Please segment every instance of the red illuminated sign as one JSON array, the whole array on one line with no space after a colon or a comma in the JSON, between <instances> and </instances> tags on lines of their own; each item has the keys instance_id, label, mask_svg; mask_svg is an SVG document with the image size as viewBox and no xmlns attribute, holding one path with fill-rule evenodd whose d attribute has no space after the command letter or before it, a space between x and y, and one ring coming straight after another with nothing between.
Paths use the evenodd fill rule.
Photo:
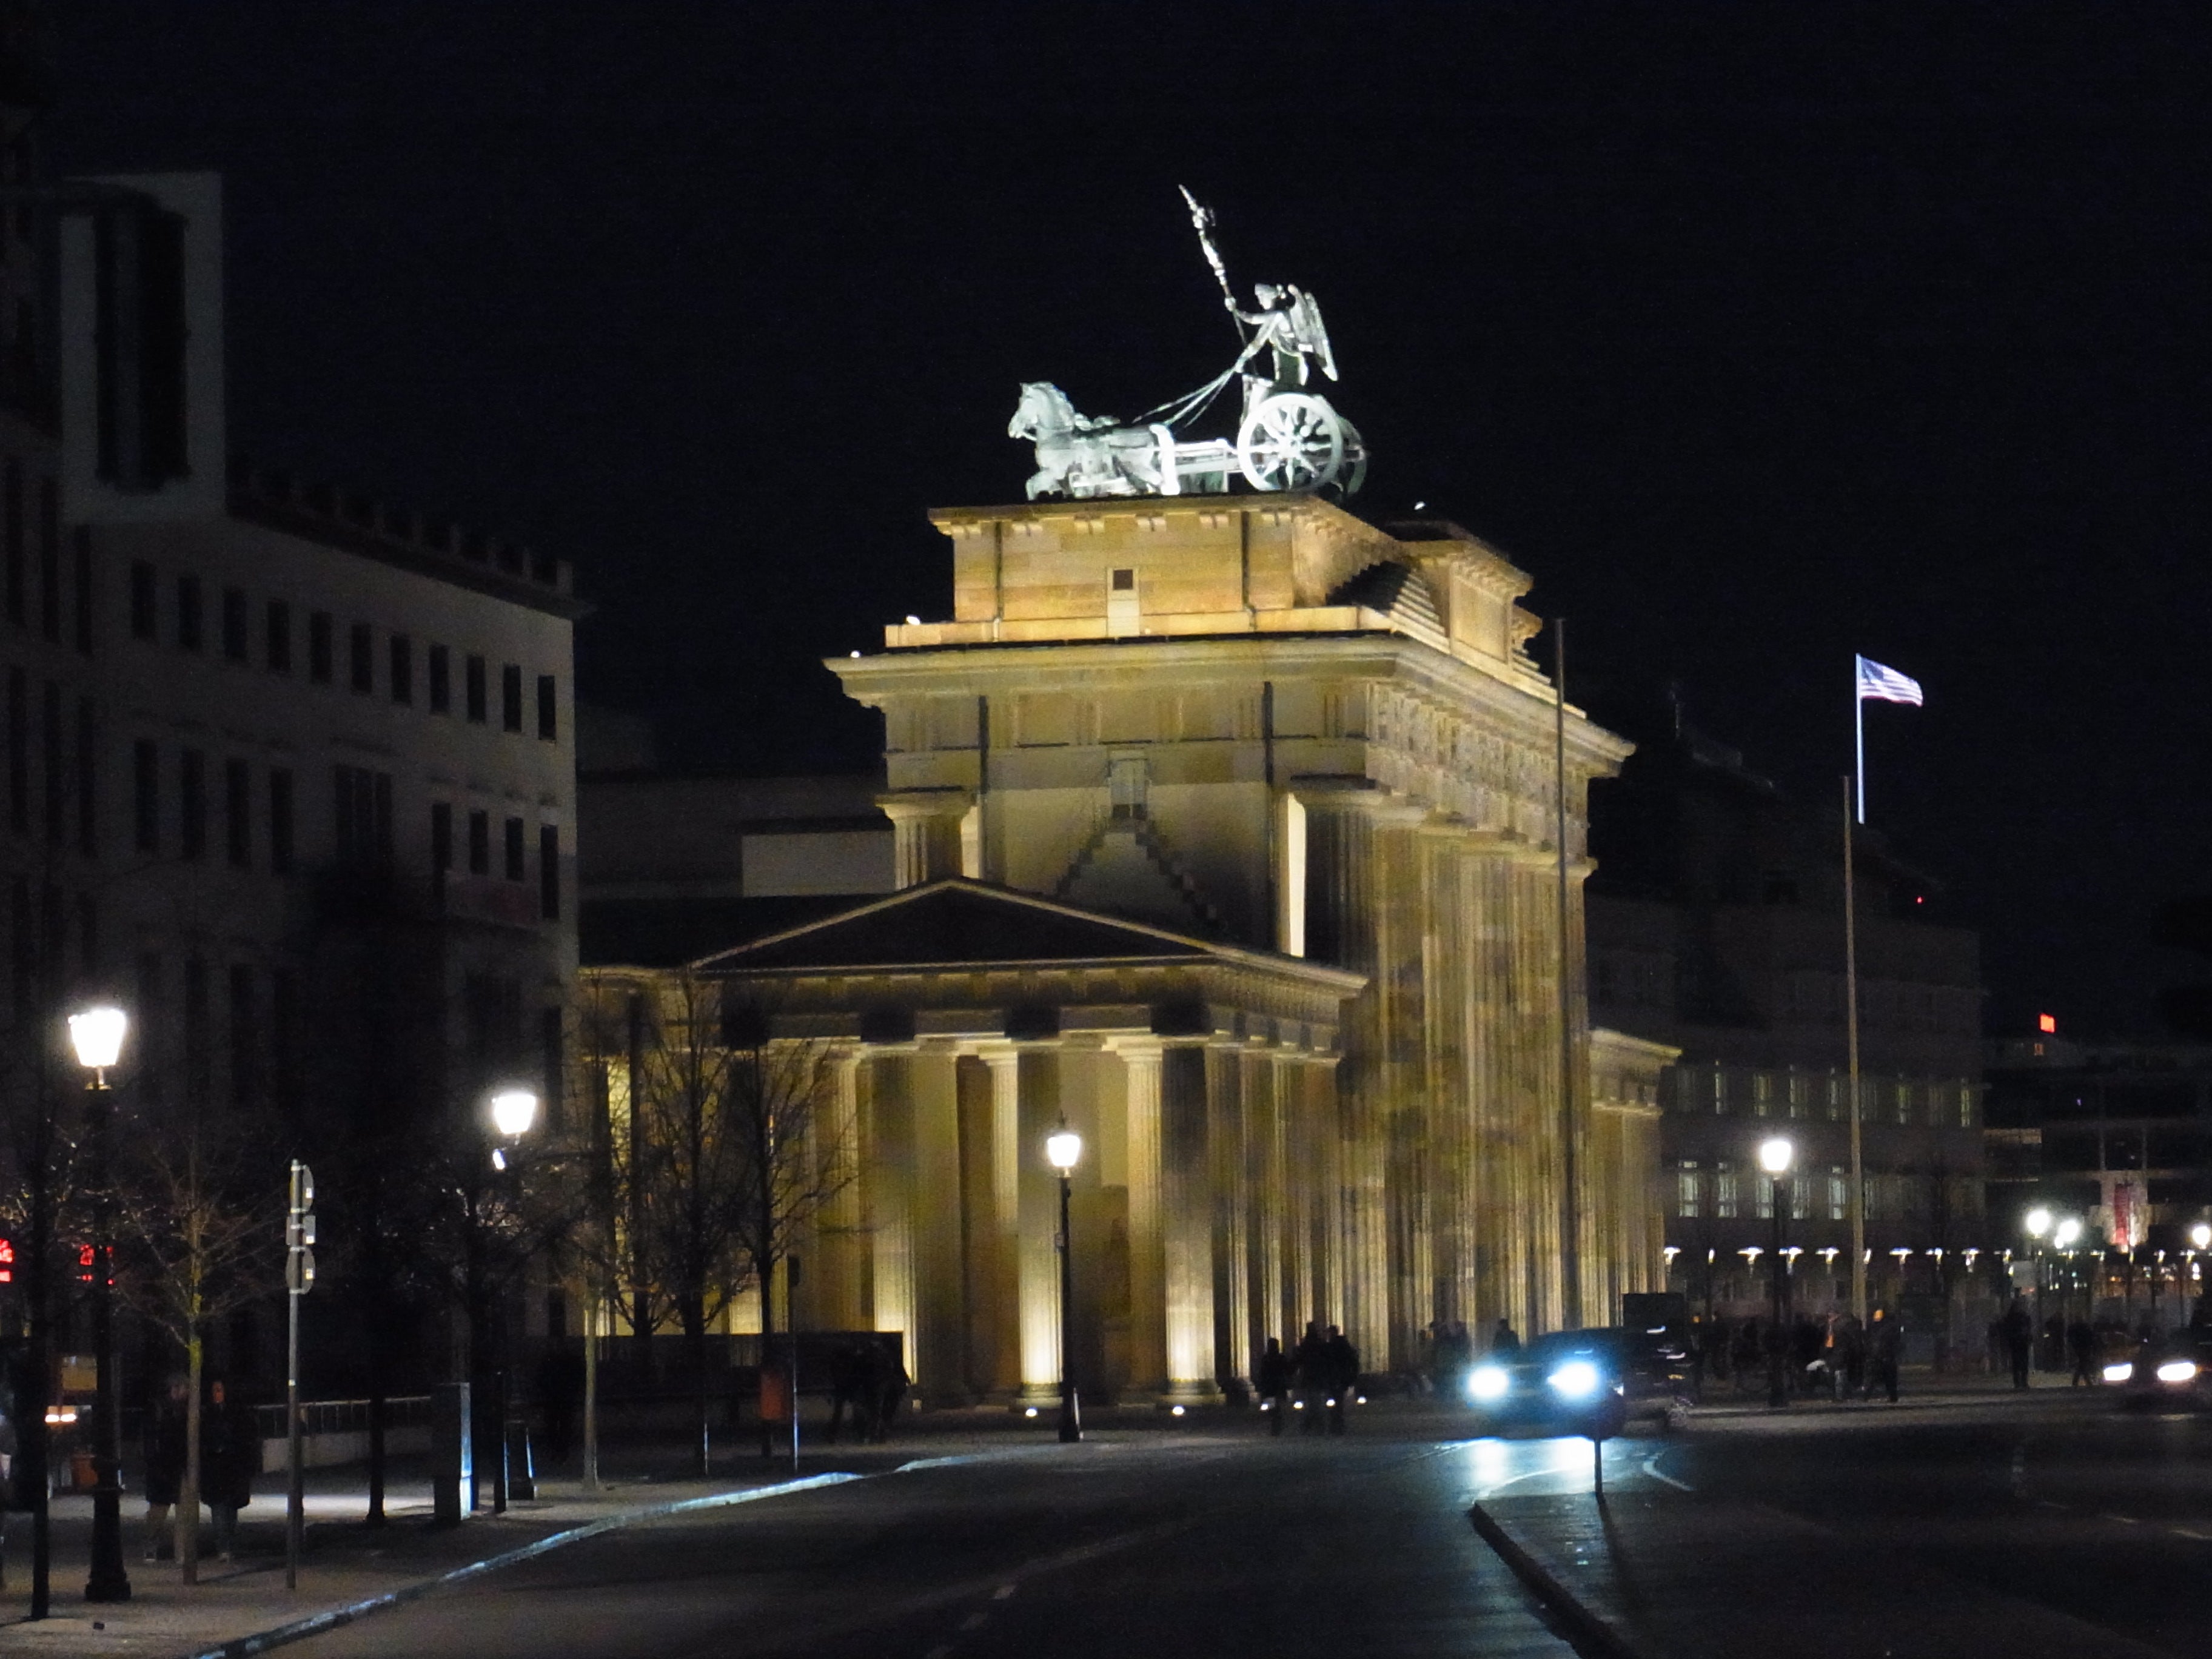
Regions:
<instances>
[{"instance_id":1,"label":"red illuminated sign","mask_svg":"<svg viewBox=\"0 0 2212 1659\"><path fill-rule=\"evenodd\" d=\"M2057 1028L2056 1016L2047 1013L2038 1015L2038 1030L2044 1034L2055 1034Z\"/></svg>"}]
</instances>

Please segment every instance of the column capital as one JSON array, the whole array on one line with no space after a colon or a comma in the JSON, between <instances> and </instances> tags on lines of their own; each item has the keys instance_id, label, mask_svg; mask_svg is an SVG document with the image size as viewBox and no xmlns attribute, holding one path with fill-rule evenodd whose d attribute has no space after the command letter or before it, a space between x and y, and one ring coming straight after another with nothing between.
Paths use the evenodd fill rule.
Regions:
<instances>
[{"instance_id":1,"label":"column capital","mask_svg":"<svg viewBox=\"0 0 2212 1659\"><path fill-rule=\"evenodd\" d=\"M1393 827L1411 827L1425 823L1433 817L1433 809L1359 775L1302 775L1288 780L1287 790L1309 812L1319 811L1357 811Z\"/></svg>"},{"instance_id":2,"label":"column capital","mask_svg":"<svg viewBox=\"0 0 2212 1659\"><path fill-rule=\"evenodd\" d=\"M961 787L940 787L886 792L876 796L876 805L896 824L929 819L961 817L975 804L975 792Z\"/></svg>"}]
</instances>

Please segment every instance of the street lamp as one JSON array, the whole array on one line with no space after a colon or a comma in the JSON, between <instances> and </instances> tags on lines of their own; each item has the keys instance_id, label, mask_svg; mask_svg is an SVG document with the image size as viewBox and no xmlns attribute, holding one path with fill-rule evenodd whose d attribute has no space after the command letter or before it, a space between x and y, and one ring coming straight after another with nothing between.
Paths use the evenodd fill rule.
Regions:
<instances>
[{"instance_id":1,"label":"street lamp","mask_svg":"<svg viewBox=\"0 0 2212 1659\"><path fill-rule=\"evenodd\" d=\"M1071 1174L1082 1155L1081 1136L1066 1127L1064 1119L1057 1130L1045 1140L1046 1160L1058 1173L1060 1187L1060 1223L1058 1238L1060 1273L1060 1410L1057 1437L1064 1443L1081 1440L1079 1403L1072 1371L1072 1239L1070 1229Z\"/></svg>"},{"instance_id":2,"label":"street lamp","mask_svg":"<svg viewBox=\"0 0 2212 1659\"><path fill-rule=\"evenodd\" d=\"M491 1476L493 1513L505 1513L509 1491L507 1433L508 1379L503 1362L505 1346L503 1323L490 1316L489 1287L483 1283L483 1241L478 1239L471 1264L471 1362L478 1380L476 1420L483 1426L477 1436L477 1463L488 1465ZM491 1126L502 1144L493 1146L490 1159L494 1170L502 1173L511 1194L515 1176L508 1151L533 1128L540 1106L537 1093L521 1087L508 1087L491 1094L488 1104ZM471 1231L472 1238L486 1224L481 1207Z\"/></svg>"},{"instance_id":3,"label":"street lamp","mask_svg":"<svg viewBox=\"0 0 2212 1659\"><path fill-rule=\"evenodd\" d=\"M1787 1177L1794 1158L1794 1145L1786 1136L1774 1136L1762 1142L1758 1150L1759 1164L1771 1180L1773 1230L1771 1292L1772 1332L1770 1340L1769 1407L1779 1408L1787 1406L1786 1365L1789 1339L1787 1320L1789 1256L1784 1252L1784 1224L1789 1199Z\"/></svg>"},{"instance_id":4,"label":"street lamp","mask_svg":"<svg viewBox=\"0 0 2212 1659\"><path fill-rule=\"evenodd\" d=\"M110 1186L112 1094L105 1073L117 1063L129 1023L124 1012L111 1006L99 1006L70 1016L67 1024L78 1061L88 1072L90 1179L94 1197L94 1341L96 1357L94 1452L93 1532L90 1570L85 1594L88 1602L118 1602L130 1600L132 1589L124 1564L120 1534L119 1401L114 1376L115 1360L112 1322L112 1204Z\"/></svg>"}]
</instances>

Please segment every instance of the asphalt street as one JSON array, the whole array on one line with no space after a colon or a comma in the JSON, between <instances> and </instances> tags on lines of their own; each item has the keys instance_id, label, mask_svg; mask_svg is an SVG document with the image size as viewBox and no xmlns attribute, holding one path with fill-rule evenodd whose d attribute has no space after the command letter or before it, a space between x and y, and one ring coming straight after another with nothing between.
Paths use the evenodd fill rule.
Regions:
<instances>
[{"instance_id":1,"label":"asphalt street","mask_svg":"<svg viewBox=\"0 0 2212 1659\"><path fill-rule=\"evenodd\" d=\"M1575 1651L1466 1519L1478 1498L1502 1514L1519 1499L1588 1492L1590 1449L1579 1440L1457 1438L1455 1419L1432 1408L1371 1409L1344 1440L1270 1439L1240 1426L1109 1434L1070 1449L1009 1437L1004 1451L921 1462L899 1474L609 1534L295 1645L298 1656L409 1655L420 1659L775 1654L983 1659L994 1655L1566 1655ZM1908 1553L1918 1575L1949 1575L1987 1611L1990 1652L2002 1652L2008 1608L2045 1621L2055 1611L2178 1656L2212 1652L2203 1618L2212 1556L2212 1425L2192 1419L2123 1416L2107 1401L2039 1396L1711 1416L1668 1438L1621 1439L1607 1448L1607 1490L1624 1503L1712 1504L1790 1516L1791 1548L1866 1560L1843 1595L1875 1607L1886 1593L1881 1562ZM1847 1627L1863 1608L1829 1605L1806 1613ZM1731 1616L1725 1586L1711 1596L1716 1622Z\"/></svg>"}]
</instances>

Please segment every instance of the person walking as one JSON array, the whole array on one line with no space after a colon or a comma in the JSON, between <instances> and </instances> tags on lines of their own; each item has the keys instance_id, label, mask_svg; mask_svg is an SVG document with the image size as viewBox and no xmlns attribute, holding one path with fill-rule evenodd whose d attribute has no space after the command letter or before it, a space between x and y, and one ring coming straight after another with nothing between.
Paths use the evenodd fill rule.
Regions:
<instances>
[{"instance_id":1,"label":"person walking","mask_svg":"<svg viewBox=\"0 0 2212 1659\"><path fill-rule=\"evenodd\" d=\"M2073 1362L2073 1372L2069 1386L2100 1386L2101 1380L2096 1370L2098 1343L2095 1330L2086 1320L2076 1319L2069 1325L2067 1335Z\"/></svg>"},{"instance_id":2,"label":"person walking","mask_svg":"<svg viewBox=\"0 0 2212 1659\"><path fill-rule=\"evenodd\" d=\"M1896 1403L1899 1397L1899 1376L1901 1354L1901 1334L1897 1322L1885 1308L1873 1310L1868 1346L1871 1370L1869 1390L1869 1397L1875 1388L1885 1389L1888 1402Z\"/></svg>"},{"instance_id":3,"label":"person walking","mask_svg":"<svg viewBox=\"0 0 2212 1659\"><path fill-rule=\"evenodd\" d=\"M1490 1355L1502 1362L1509 1362L1520 1352L1522 1346L1521 1340L1508 1319L1501 1316L1496 1322L1490 1346Z\"/></svg>"},{"instance_id":4,"label":"person walking","mask_svg":"<svg viewBox=\"0 0 2212 1659\"><path fill-rule=\"evenodd\" d=\"M1328 1432L1340 1437L1346 1431L1346 1409L1357 1387L1360 1366L1358 1352L1335 1325L1329 1326L1324 1347L1328 1382Z\"/></svg>"},{"instance_id":5,"label":"person walking","mask_svg":"<svg viewBox=\"0 0 2212 1659\"><path fill-rule=\"evenodd\" d=\"M2033 1354L2033 1321L2024 1296L2016 1294L2002 1318L2003 1338L2009 1360L2014 1389L2025 1390L2030 1387L2030 1370Z\"/></svg>"},{"instance_id":6,"label":"person walking","mask_svg":"<svg viewBox=\"0 0 2212 1659\"><path fill-rule=\"evenodd\" d=\"M143 1444L147 1514L143 1559L149 1562L174 1559L173 1511L179 1498L188 1452L187 1406L190 1380L181 1374L172 1374L166 1382L164 1395L146 1417Z\"/></svg>"},{"instance_id":7,"label":"person walking","mask_svg":"<svg viewBox=\"0 0 2212 1659\"><path fill-rule=\"evenodd\" d=\"M1310 1321L1291 1356L1297 1394L1297 1405L1303 1413L1302 1432L1310 1435L1324 1433L1327 1426L1322 1415L1328 1395L1328 1374L1329 1361L1328 1344L1318 1321Z\"/></svg>"},{"instance_id":8,"label":"person walking","mask_svg":"<svg viewBox=\"0 0 2212 1659\"><path fill-rule=\"evenodd\" d=\"M1867 1342L1865 1330L1856 1315L1847 1315L1843 1322L1841 1334L1842 1366L1841 1395L1845 1400L1863 1397L1866 1391Z\"/></svg>"},{"instance_id":9,"label":"person walking","mask_svg":"<svg viewBox=\"0 0 2212 1659\"><path fill-rule=\"evenodd\" d=\"M262 1443L258 1422L252 1407L231 1394L222 1378L212 1382L202 1422L203 1489L213 1516L215 1551L218 1559L227 1563L234 1560L239 1511L251 1504L253 1481L261 1471Z\"/></svg>"},{"instance_id":10,"label":"person walking","mask_svg":"<svg viewBox=\"0 0 2212 1659\"><path fill-rule=\"evenodd\" d=\"M1294 1376L1291 1359L1283 1352L1279 1338L1269 1336L1257 1367L1255 1379L1263 1409L1272 1414L1271 1435L1280 1437L1289 1409Z\"/></svg>"}]
</instances>

